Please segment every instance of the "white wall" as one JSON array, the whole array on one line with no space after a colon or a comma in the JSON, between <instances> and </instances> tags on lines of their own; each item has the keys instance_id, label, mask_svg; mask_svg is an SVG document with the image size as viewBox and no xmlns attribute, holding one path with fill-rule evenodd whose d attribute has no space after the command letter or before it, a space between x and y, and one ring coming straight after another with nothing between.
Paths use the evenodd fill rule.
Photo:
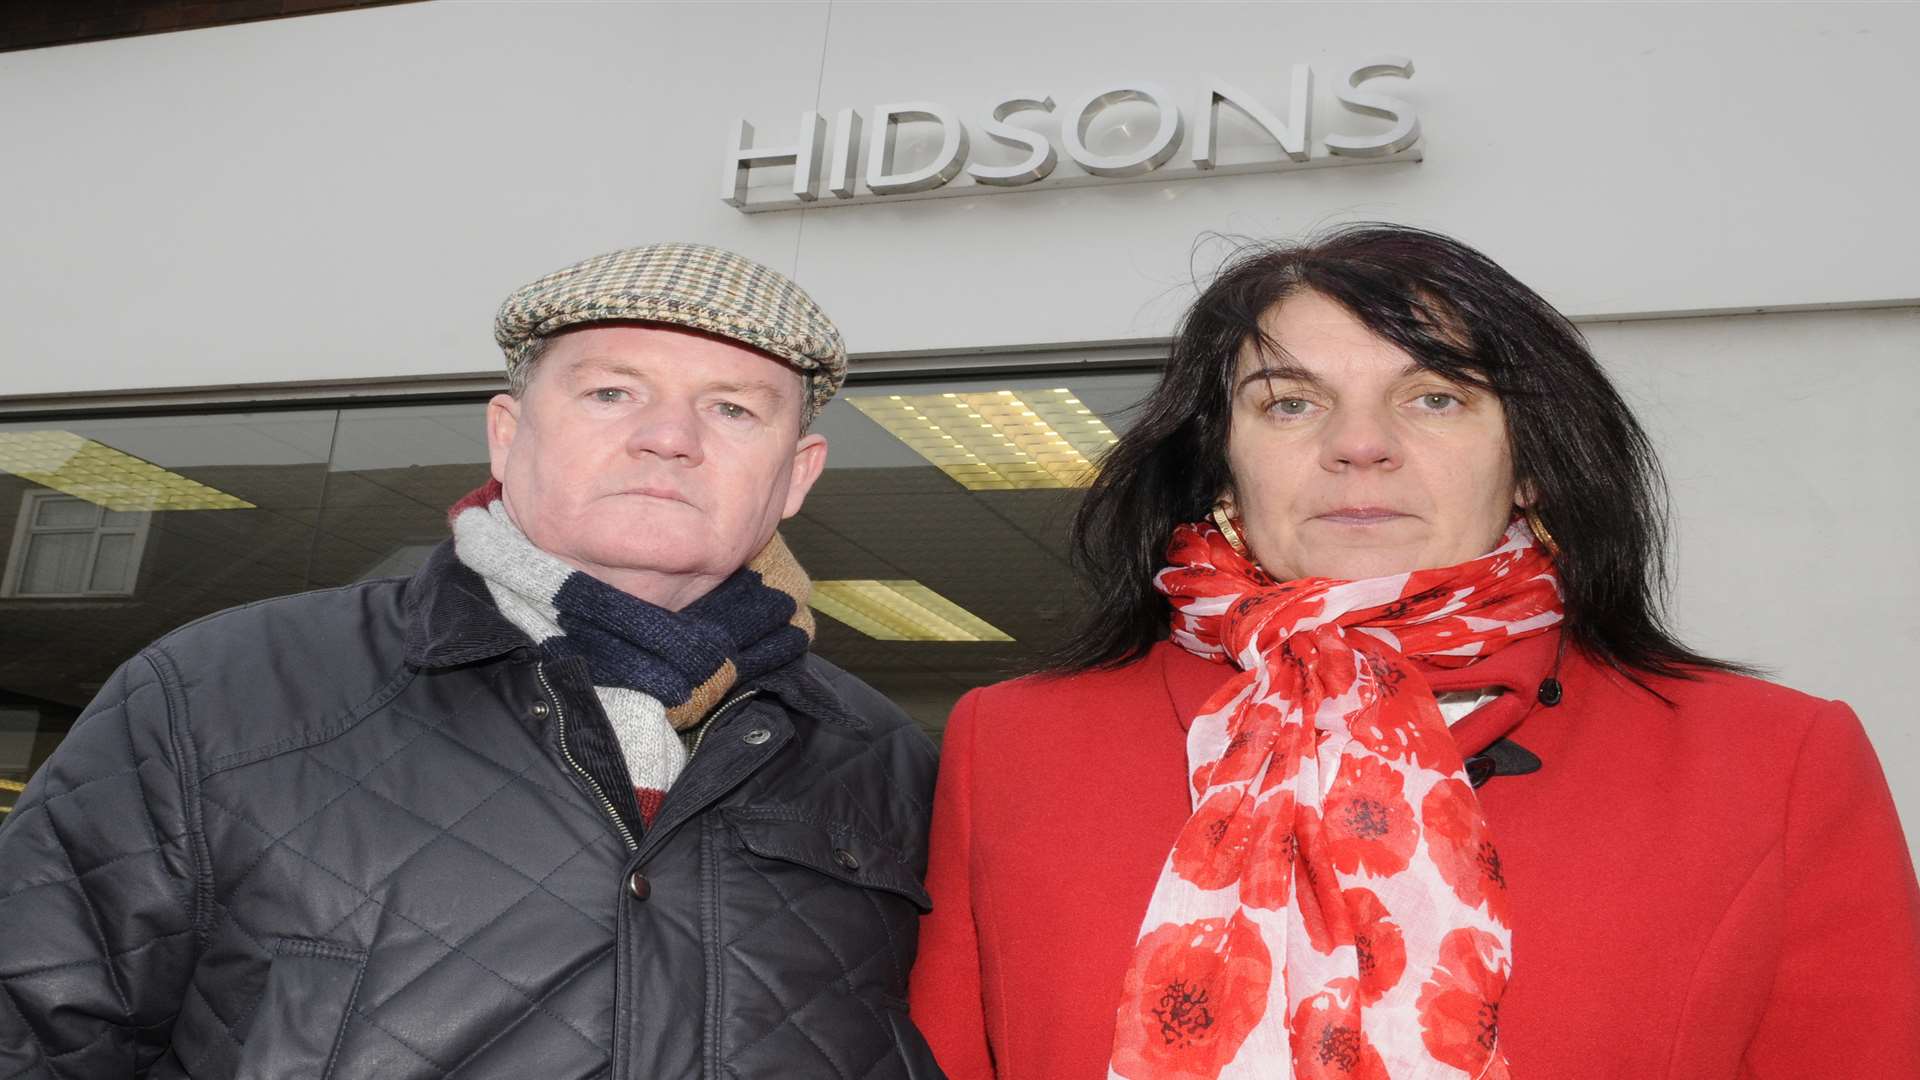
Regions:
<instances>
[{"instance_id":1,"label":"white wall","mask_svg":"<svg viewBox=\"0 0 1920 1080\"><path fill-rule=\"evenodd\" d=\"M418 4L0 55L0 145L8 148L0 195L8 215L0 261L0 396L85 390L372 377L498 369L489 323L494 306L516 284L585 255L648 239L699 238L790 268L801 223L793 214L744 218L716 198L721 116L814 94L825 4L722 5Z\"/></svg>"},{"instance_id":2,"label":"white wall","mask_svg":"<svg viewBox=\"0 0 1920 1080\"><path fill-rule=\"evenodd\" d=\"M1920 37L1920 4L463 4L444 1L0 55L0 206L0 398L93 391L481 372L497 367L487 320L509 288L574 258L629 243L688 237L733 247L799 276L839 319L856 353L993 348L1161 337L1220 247L1194 244L1208 230L1271 236L1363 216L1427 225L1476 243L1578 318L1920 301L1911 193L1920 147L1901 124L1920 84L1906 46ZM1908 309L1593 324L1594 343L1641 407L1667 454L1679 516L1679 618L1699 646L1777 667L1785 682L1853 701L1866 719L1920 839L1920 751L1899 681L1920 643L1920 506L1907 464L1920 458L1920 315ZM1314 63L1323 95L1338 65L1383 52L1411 55L1418 71L1398 92L1418 104L1427 139L1424 162L742 216L718 199L720 144L736 114L782 140L799 110L932 98L974 115L1019 90L1066 96L1087 85L1133 76L1188 92L1216 74L1281 107L1291 63Z\"/></svg>"},{"instance_id":3,"label":"white wall","mask_svg":"<svg viewBox=\"0 0 1920 1080\"><path fill-rule=\"evenodd\" d=\"M1801 313L1596 324L1582 329L1655 440L1671 485L1676 522L1674 611L1683 640L1710 654L1764 666L1777 680L1817 695L1847 700L1861 717L1883 761L1913 848L1920 851L1920 732L1915 729L1914 661L1920 654L1920 488L1913 475L1920 444L1920 309Z\"/></svg>"},{"instance_id":4,"label":"white wall","mask_svg":"<svg viewBox=\"0 0 1920 1080\"><path fill-rule=\"evenodd\" d=\"M591 252L649 239L695 237L735 247L798 275L836 315L858 354L1162 336L1185 298L1196 236L1213 229L1273 236L1348 217L1381 217L1438 227L1480 245L1575 316L1920 299L1920 270L1900 208L1920 164L1920 144L1899 130L1900 104L1920 98L1920 71L1902 51L1920 32L1920 5L1827 4L463 4L443 1L0 55L0 196L9 210L0 270L0 397L73 391L486 371L495 365L486 320L498 298L532 275ZM731 117L747 115L769 139L788 140L798 111L919 98L947 102L970 117L1014 90L1070 93L1118 77L1143 77L1189 93L1211 72L1282 108L1290 64L1315 64L1323 98L1337 66L1384 51L1412 56L1418 69L1399 92L1419 105L1428 141L1425 162L743 216L719 200L720 148ZM1324 132L1341 113L1323 100L1317 114Z\"/></svg>"}]
</instances>

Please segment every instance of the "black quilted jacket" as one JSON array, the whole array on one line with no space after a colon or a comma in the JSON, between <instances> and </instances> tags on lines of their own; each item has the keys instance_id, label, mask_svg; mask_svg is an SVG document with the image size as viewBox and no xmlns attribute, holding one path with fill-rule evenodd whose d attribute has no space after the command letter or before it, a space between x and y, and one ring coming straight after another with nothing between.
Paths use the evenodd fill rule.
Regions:
<instances>
[{"instance_id":1,"label":"black quilted jacket","mask_svg":"<svg viewBox=\"0 0 1920 1080\"><path fill-rule=\"evenodd\" d=\"M738 692L713 712L693 759L644 833L604 796L626 781L582 665L541 660L444 544L419 575L257 603L200 621L159 641L118 671L0 828L0 1080L132 1076L214 1078L523 1078L818 1077L842 1080L940 1076L902 1001L917 939L934 750L907 718L863 683L812 657Z\"/></svg>"}]
</instances>

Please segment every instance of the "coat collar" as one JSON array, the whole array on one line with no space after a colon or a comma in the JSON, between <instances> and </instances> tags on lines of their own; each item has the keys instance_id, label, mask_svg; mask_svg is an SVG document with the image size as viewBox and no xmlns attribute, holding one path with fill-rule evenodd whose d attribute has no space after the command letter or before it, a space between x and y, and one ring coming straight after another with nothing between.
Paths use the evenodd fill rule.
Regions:
<instances>
[{"instance_id":1,"label":"coat collar","mask_svg":"<svg viewBox=\"0 0 1920 1080\"><path fill-rule=\"evenodd\" d=\"M1539 684L1557 668L1562 633L1552 631L1524 639L1466 667L1448 668L1417 664L1435 692L1499 687L1504 693L1468 715L1451 728L1463 757L1477 754L1518 726L1539 703ZM1159 665L1177 723L1184 733L1214 691L1236 672L1230 664L1203 659L1168 641L1161 641L1150 651L1148 662Z\"/></svg>"},{"instance_id":2,"label":"coat collar","mask_svg":"<svg viewBox=\"0 0 1920 1080\"><path fill-rule=\"evenodd\" d=\"M499 613L482 578L457 558L451 538L435 547L423 565L408 582L405 595L406 617L405 660L418 668L444 668L492 659L532 644L528 637Z\"/></svg>"}]
</instances>

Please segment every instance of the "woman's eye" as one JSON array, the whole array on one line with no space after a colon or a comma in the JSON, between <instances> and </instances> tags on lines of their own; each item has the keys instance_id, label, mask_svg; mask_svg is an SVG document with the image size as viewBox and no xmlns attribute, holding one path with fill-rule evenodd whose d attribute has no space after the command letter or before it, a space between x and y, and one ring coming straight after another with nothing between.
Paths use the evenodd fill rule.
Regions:
<instances>
[{"instance_id":1,"label":"woman's eye","mask_svg":"<svg viewBox=\"0 0 1920 1080\"><path fill-rule=\"evenodd\" d=\"M1274 401L1269 407L1270 412L1288 416L1298 416L1303 415L1311 409L1311 403L1304 399L1296 398L1282 398Z\"/></svg>"},{"instance_id":2,"label":"woman's eye","mask_svg":"<svg viewBox=\"0 0 1920 1080\"><path fill-rule=\"evenodd\" d=\"M1425 407L1434 411L1444 411L1462 403L1456 395L1436 392L1422 395L1419 401Z\"/></svg>"}]
</instances>

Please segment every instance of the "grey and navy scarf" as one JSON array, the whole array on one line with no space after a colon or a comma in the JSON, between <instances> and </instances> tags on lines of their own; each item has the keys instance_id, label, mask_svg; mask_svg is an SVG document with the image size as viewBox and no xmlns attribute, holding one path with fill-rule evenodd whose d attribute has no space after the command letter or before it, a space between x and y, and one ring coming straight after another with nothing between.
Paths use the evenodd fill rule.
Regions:
<instances>
[{"instance_id":1,"label":"grey and navy scarf","mask_svg":"<svg viewBox=\"0 0 1920 1080\"><path fill-rule=\"evenodd\" d=\"M677 613L641 600L570 566L534 545L507 515L498 481L491 481L454 504L449 513L458 558L483 578L500 612L552 657L584 658L597 696L617 736L644 823L650 823L689 756L678 733L693 727L739 682L752 680L797 660L808 650L815 626L807 602L811 582L777 534L751 561L705 595Z\"/></svg>"}]
</instances>

